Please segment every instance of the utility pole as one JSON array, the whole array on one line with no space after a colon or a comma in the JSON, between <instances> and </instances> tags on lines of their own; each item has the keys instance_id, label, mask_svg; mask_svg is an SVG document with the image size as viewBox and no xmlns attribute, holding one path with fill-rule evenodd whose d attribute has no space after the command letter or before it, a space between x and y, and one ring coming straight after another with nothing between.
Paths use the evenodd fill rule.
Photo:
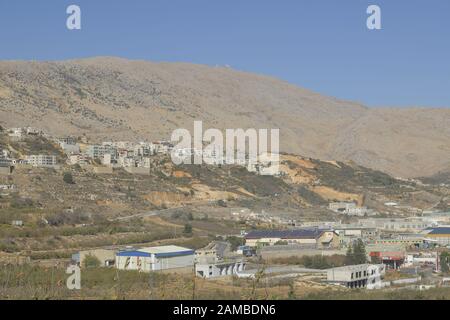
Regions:
<instances>
[{"instance_id":1,"label":"utility pole","mask_svg":"<svg viewBox=\"0 0 450 320\"><path fill-rule=\"evenodd\" d=\"M192 296L192 300L195 300L196 296L195 297L196 283L196 263L194 260L193 275L193 287Z\"/></svg>"}]
</instances>

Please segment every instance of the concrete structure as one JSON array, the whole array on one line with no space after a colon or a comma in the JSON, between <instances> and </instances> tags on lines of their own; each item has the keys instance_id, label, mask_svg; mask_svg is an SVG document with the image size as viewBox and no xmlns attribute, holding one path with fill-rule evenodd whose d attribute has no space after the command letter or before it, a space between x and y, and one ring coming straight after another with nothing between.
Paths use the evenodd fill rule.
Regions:
<instances>
[{"instance_id":1,"label":"concrete structure","mask_svg":"<svg viewBox=\"0 0 450 320\"><path fill-rule=\"evenodd\" d=\"M396 245L408 247L412 246L417 247L421 247L424 243L424 234L406 233L404 234L395 234L393 237L389 238L382 238L376 239L372 242L377 245Z\"/></svg>"},{"instance_id":2,"label":"concrete structure","mask_svg":"<svg viewBox=\"0 0 450 320\"><path fill-rule=\"evenodd\" d=\"M382 281L382 277L385 275L386 269L384 265L383 264L379 264L377 265L369 265L367 269L368 276L367 283L367 289L371 290L374 289L380 289L384 287L384 285Z\"/></svg>"},{"instance_id":3,"label":"concrete structure","mask_svg":"<svg viewBox=\"0 0 450 320\"><path fill-rule=\"evenodd\" d=\"M439 266L439 254L436 252L411 252L407 253L404 265L405 267L426 266L433 266L436 268L440 267Z\"/></svg>"},{"instance_id":4,"label":"concrete structure","mask_svg":"<svg viewBox=\"0 0 450 320\"><path fill-rule=\"evenodd\" d=\"M387 231L400 232L418 232L426 228L431 226L431 223L419 217L412 217L408 218L375 218L363 219L359 220L359 224L363 226L369 227L373 227L379 229Z\"/></svg>"},{"instance_id":5,"label":"concrete structure","mask_svg":"<svg viewBox=\"0 0 450 320\"><path fill-rule=\"evenodd\" d=\"M23 129L21 128L10 128L8 131L8 136L14 138L18 138L18 139L22 138L23 133Z\"/></svg>"},{"instance_id":6,"label":"concrete structure","mask_svg":"<svg viewBox=\"0 0 450 320\"><path fill-rule=\"evenodd\" d=\"M77 143L76 138L72 137L60 137L62 138L57 138L57 142L60 144L75 145Z\"/></svg>"},{"instance_id":7,"label":"concrete structure","mask_svg":"<svg viewBox=\"0 0 450 320\"><path fill-rule=\"evenodd\" d=\"M198 263L195 266L195 272L198 277L207 278L212 278L216 277L236 275L240 272L245 270L246 263L241 259L226 259L222 260L215 261Z\"/></svg>"},{"instance_id":8,"label":"concrete structure","mask_svg":"<svg viewBox=\"0 0 450 320\"><path fill-rule=\"evenodd\" d=\"M250 246L242 245L237 248L236 253L244 256L248 257L253 255L253 251Z\"/></svg>"},{"instance_id":9,"label":"concrete structure","mask_svg":"<svg viewBox=\"0 0 450 320\"><path fill-rule=\"evenodd\" d=\"M5 149L3 149L3 148L0 144L0 159L7 159L10 155L10 154L9 150Z\"/></svg>"},{"instance_id":10,"label":"concrete structure","mask_svg":"<svg viewBox=\"0 0 450 320\"><path fill-rule=\"evenodd\" d=\"M10 184L6 185L0 185L0 190L6 190L4 191L13 190L15 189L15 185L13 184Z\"/></svg>"},{"instance_id":11,"label":"concrete structure","mask_svg":"<svg viewBox=\"0 0 450 320\"><path fill-rule=\"evenodd\" d=\"M238 255L231 252L230 244L228 242L218 241L213 241L204 248L195 251L195 272L198 277L209 278L224 276L237 275L237 273L244 270L246 264L243 259L242 255Z\"/></svg>"},{"instance_id":12,"label":"concrete structure","mask_svg":"<svg viewBox=\"0 0 450 320\"><path fill-rule=\"evenodd\" d=\"M141 157L147 157L152 156L156 154L156 148L154 144L150 143L141 142L137 145L136 145L133 147L134 155Z\"/></svg>"},{"instance_id":13,"label":"concrete structure","mask_svg":"<svg viewBox=\"0 0 450 320\"><path fill-rule=\"evenodd\" d=\"M12 160L2 157L0 157L0 166L2 167L6 167L10 166L12 162L10 161Z\"/></svg>"},{"instance_id":14,"label":"concrete structure","mask_svg":"<svg viewBox=\"0 0 450 320\"><path fill-rule=\"evenodd\" d=\"M101 159L106 154L110 154L114 159L116 156L117 151L116 148L110 145L106 144L102 145L91 145L87 146L86 154L90 157L94 159Z\"/></svg>"},{"instance_id":15,"label":"concrete structure","mask_svg":"<svg viewBox=\"0 0 450 320\"><path fill-rule=\"evenodd\" d=\"M13 220L11 223L12 226L22 227L24 224L22 220Z\"/></svg>"},{"instance_id":16,"label":"concrete structure","mask_svg":"<svg viewBox=\"0 0 450 320\"><path fill-rule=\"evenodd\" d=\"M378 265L363 264L359 265L355 265L333 268L327 270L327 282L344 286L348 288L366 288L374 289L380 287L381 289L381 278L385 272L385 267L382 265Z\"/></svg>"},{"instance_id":17,"label":"concrete structure","mask_svg":"<svg viewBox=\"0 0 450 320\"><path fill-rule=\"evenodd\" d=\"M27 135L42 135L42 131L32 127L25 127L21 128L12 128L8 129L8 135L13 138L20 139Z\"/></svg>"},{"instance_id":18,"label":"concrete structure","mask_svg":"<svg viewBox=\"0 0 450 320\"><path fill-rule=\"evenodd\" d=\"M0 166L0 175L8 175L12 174L13 170L13 167L11 166Z\"/></svg>"},{"instance_id":19,"label":"concrete structure","mask_svg":"<svg viewBox=\"0 0 450 320\"><path fill-rule=\"evenodd\" d=\"M291 266L261 266L258 268L250 269L240 272L236 275L240 278L255 278L256 274L263 271L265 277L273 279L288 278L294 278L300 275L312 275L321 277L327 274L327 270L315 269L306 268L295 266L289 265Z\"/></svg>"},{"instance_id":20,"label":"concrete structure","mask_svg":"<svg viewBox=\"0 0 450 320\"><path fill-rule=\"evenodd\" d=\"M63 142L60 142L59 144L61 149L65 152L64 153L68 155L73 154L79 154L80 152L80 146L77 144L71 144Z\"/></svg>"},{"instance_id":21,"label":"concrete structure","mask_svg":"<svg viewBox=\"0 0 450 320\"><path fill-rule=\"evenodd\" d=\"M424 231L424 241L431 244L434 244L442 246L446 246L450 245L450 227L438 227L434 228L430 228Z\"/></svg>"},{"instance_id":22,"label":"concrete structure","mask_svg":"<svg viewBox=\"0 0 450 320\"><path fill-rule=\"evenodd\" d=\"M67 163L70 165L86 165L90 163L90 159L88 155L84 154L72 154L68 156L68 158Z\"/></svg>"},{"instance_id":23,"label":"concrete structure","mask_svg":"<svg viewBox=\"0 0 450 320\"><path fill-rule=\"evenodd\" d=\"M271 245L281 242L286 242L289 244L305 244L313 245L317 248L339 248L339 236L332 230L323 230L314 228L312 229L279 230L259 231L261 230L250 231L245 237L247 245L251 247L257 247Z\"/></svg>"},{"instance_id":24,"label":"concrete structure","mask_svg":"<svg viewBox=\"0 0 450 320\"><path fill-rule=\"evenodd\" d=\"M356 203L352 202L333 202L328 204L328 209L335 212L340 212L342 213L350 209L352 209L357 208L357 207Z\"/></svg>"},{"instance_id":25,"label":"concrete structure","mask_svg":"<svg viewBox=\"0 0 450 320\"><path fill-rule=\"evenodd\" d=\"M170 245L168 246L153 247L134 250L119 251L116 255L116 268L123 270L138 270L143 272L147 272L171 269L185 268L194 266L194 250L177 246Z\"/></svg>"},{"instance_id":26,"label":"concrete structure","mask_svg":"<svg viewBox=\"0 0 450 320\"><path fill-rule=\"evenodd\" d=\"M304 245L293 244L289 245L285 245L269 246L262 247L257 250L257 255L266 260L281 258L297 257L310 256L322 256L343 255L347 254L345 250L329 249L316 249L314 245Z\"/></svg>"},{"instance_id":27,"label":"concrete structure","mask_svg":"<svg viewBox=\"0 0 450 320\"><path fill-rule=\"evenodd\" d=\"M378 237L378 232L376 228L363 227L359 226L347 226L338 226L333 229L339 236L340 246L347 246L351 243L358 239L362 239L364 241L373 241Z\"/></svg>"},{"instance_id":28,"label":"concrete structure","mask_svg":"<svg viewBox=\"0 0 450 320\"><path fill-rule=\"evenodd\" d=\"M50 155L30 155L26 157L26 163L34 167L53 167L57 166L57 163L56 156Z\"/></svg>"}]
</instances>

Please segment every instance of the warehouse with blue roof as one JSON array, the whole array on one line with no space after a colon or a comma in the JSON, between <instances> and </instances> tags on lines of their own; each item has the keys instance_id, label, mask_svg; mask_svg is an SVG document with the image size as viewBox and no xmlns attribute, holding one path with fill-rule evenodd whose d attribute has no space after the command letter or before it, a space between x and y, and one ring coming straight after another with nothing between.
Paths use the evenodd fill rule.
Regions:
<instances>
[{"instance_id":1,"label":"warehouse with blue roof","mask_svg":"<svg viewBox=\"0 0 450 320\"><path fill-rule=\"evenodd\" d=\"M446 246L450 245L450 227L448 226L439 226L441 227L436 227L428 228L424 230L425 236L425 242L439 244L437 245L442 245Z\"/></svg>"},{"instance_id":2,"label":"warehouse with blue roof","mask_svg":"<svg viewBox=\"0 0 450 320\"><path fill-rule=\"evenodd\" d=\"M163 246L143 248L134 250L129 250L119 251L116 255L116 268L123 270L135 270L145 272L157 271L161 270L191 268L194 266L195 251L191 249L172 245Z\"/></svg>"}]
</instances>

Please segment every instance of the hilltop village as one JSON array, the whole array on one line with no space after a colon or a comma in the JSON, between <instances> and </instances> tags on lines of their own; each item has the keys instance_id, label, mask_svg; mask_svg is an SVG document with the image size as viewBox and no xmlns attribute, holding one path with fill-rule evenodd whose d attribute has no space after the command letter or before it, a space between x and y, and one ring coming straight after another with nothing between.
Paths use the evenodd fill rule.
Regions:
<instances>
[{"instance_id":1,"label":"hilltop village","mask_svg":"<svg viewBox=\"0 0 450 320\"><path fill-rule=\"evenodd\" d=\"M447 292L450 264L450 186L445 183L434 184L416 179L401 179L350 163L316 160L290 154L280 154L277 172L272 170L273 163L242 163L234 165L174 165L169 158L174 149L172 141L115 141L91 142L89 137L54 137L36 128L0 128L0 263L7 272L29 275L51 269L62 279L64 269L69 265L76 265L89 274L102 270L105 276L99 287L86 280L81 294L99 296L148 297L150 281L141 279L142 275L155 277L151 292L152 297L175 298L162 286L181 282L189 285L178 290L181 297L217 294L216 298L275 297L303 297L338 294L352 295L353 290L401 292ZM75 297L77 293L65 292L63 287L54 288L55 277L34 293L55 297ZM13 295L20 281L7 281L3 272L0 278L0 295ZM135 289L117 291L118 271L122 280ZM184 156L193 156L197 150L175 150Z\"/></svg>"}]
</instances>

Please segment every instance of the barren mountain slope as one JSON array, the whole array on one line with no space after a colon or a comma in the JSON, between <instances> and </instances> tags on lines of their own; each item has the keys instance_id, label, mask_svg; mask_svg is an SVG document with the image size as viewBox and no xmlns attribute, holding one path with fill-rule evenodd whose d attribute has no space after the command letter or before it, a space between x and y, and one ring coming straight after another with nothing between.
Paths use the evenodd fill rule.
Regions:
<instances>
[{"instance_id":1,"label":"barren mountain slope","mask_svg":"<svg viewBox=\"0 0 450 320\"><path fill-rule=\"evenodd\" d=\"M323 159L354 160L360 164L404 176L423 176L447 169L450 144L449 122L450 110L370 110L358 104L326 97L273 78L236 71L226 68L179 63L155 63L114 58L92 58L88 59L59 62L26 62L20 61L0 62L0 124L6 126L18 126L29 125L42 128L51 133L61 135L86 133L97 139L168 139L173 129L183 127L191 129L194 120L204 120L204 128L281 128L280 146L281 150Z\"/></svg>"},{"instance_id":2,"label":"barren mountain slope","mask_svg":"<svg viewBox=\"0 0 450 320\"><path fill-rule=\"evenodd\" d=\"M441 169L450 168L450 109L370 109L366 114L347 127L340 131L334 147L330 153L338 159L351 159L358 163L365 164L374 168L380 168L384 171L392 173L398 176L426 176L434 174Z\"/></svg>"}]
</instances>

